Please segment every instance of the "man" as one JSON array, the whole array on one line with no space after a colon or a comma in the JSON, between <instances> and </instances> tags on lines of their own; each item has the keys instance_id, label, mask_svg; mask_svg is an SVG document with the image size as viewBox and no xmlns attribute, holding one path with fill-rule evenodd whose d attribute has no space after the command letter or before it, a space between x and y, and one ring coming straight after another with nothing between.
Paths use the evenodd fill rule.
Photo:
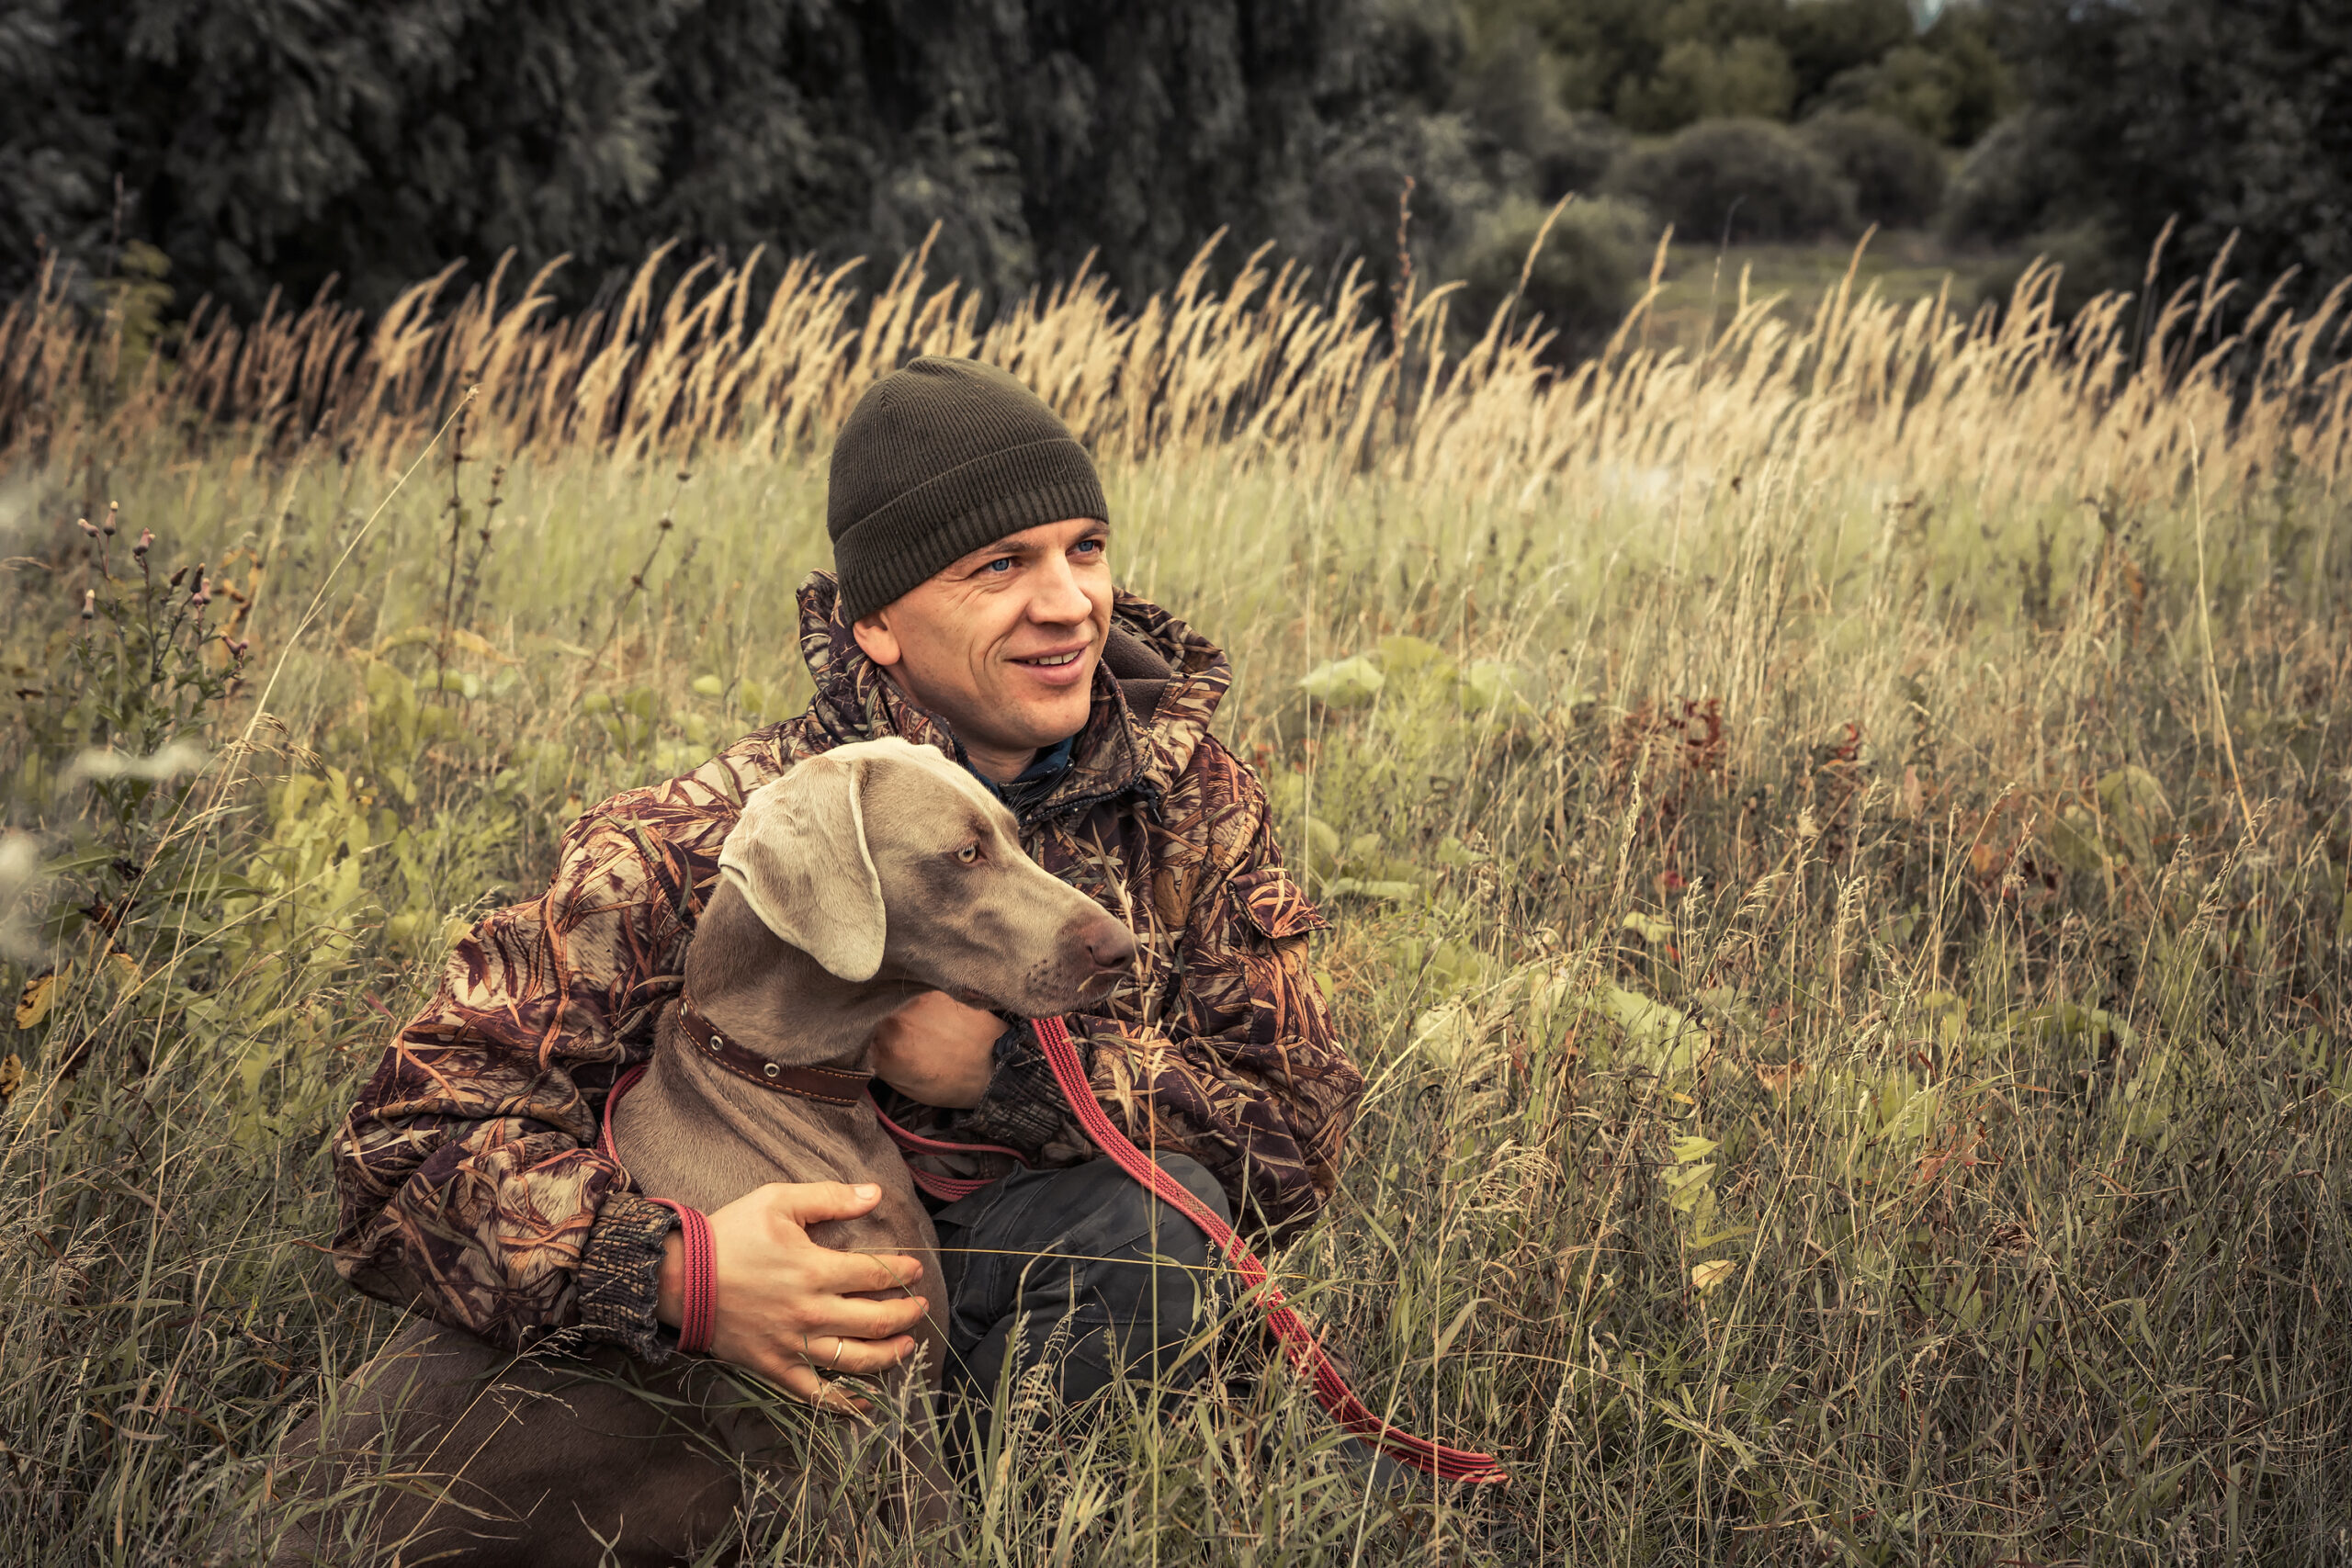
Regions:
<instances>
[{"instance_id":1,"label":"man","mask_svg":"<svg viewBox=\"0 0 2352 1568\"><path fill-rule=\"evenodd\" d=\"M488 917L456 946L435 999L394 1041L338 1137L338 1268L356 1286L518 1349L565 1329L659 1359L674 1342L681 1246L671 1213L642 1199L593 1146L605 1095L622 1070L646 1057L741 800L800 759L848 741L893 735L936 746L989 782L1018 817L1028 852L1125 919L1139 938L1136 974L1091 1014L1068 1020L1106 1113L1205 1201L1248 1228L1277 1232L1304 1221L1329 1197L1363 1080L1333 1036L1305 953L1320 919L1283 869L1259 783L1207 730L1231 674L1223 653L1162 611L1112 588L1107 508L1090 458L1047 406L1004 371L974 362L929 356L871 388L842 427L831 460L827 514L837 574L814 573L800 592L801 643L817 691L804 716L748 737L689 775L616 796L571 827L548 895ZM954 1379L990 1388L1004 1367L1032 1365L1065 1318L1073 1340L1054 1372L1065 1399L1084 1399L1125 1371L1153 1371L1178 1386L1196 1373L1173 1354L1197 1327L1193 1275L1141 1259L1204 1266L1205 1242L1089 1145L1024 1026L931 993L876 1032L872 1061L892 1117L935 1138L1019 1152L954 1157L990 1184L937 1212ZM877 1282L875 1261L815 1247L804 1227L870 1208L874 1188L766 1186L710 1216L718 1247L715 1353L823 1404L826 1370L873 1374L909 1355L921 1302L863 1300Z\"/></svg>"}]
</instances>

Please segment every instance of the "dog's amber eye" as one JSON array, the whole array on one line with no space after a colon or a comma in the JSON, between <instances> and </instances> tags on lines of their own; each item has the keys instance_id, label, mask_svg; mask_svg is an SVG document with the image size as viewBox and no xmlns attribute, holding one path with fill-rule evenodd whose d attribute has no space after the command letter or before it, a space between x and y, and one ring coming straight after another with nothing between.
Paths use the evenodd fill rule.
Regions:
<instances>
[{"instance_id":1,"label":"dog's amber eye","mask_svg":"<svg viewBox=\"0 0 2352 1568\"><path fill-rule=\"evenodd\" d=\"M979 855L978 845L967 845L956 852L956 857L961 863L968 865L976 863Z\"/></svg>"}]
</instances>

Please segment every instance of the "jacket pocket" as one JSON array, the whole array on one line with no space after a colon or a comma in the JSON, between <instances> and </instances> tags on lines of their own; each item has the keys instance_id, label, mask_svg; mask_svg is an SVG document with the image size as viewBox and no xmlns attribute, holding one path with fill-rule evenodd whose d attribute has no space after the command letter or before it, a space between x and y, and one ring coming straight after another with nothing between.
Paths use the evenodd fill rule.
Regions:
<instances>
[{"instance_id":1,"label":"jacket pocket","mask_svg":"<svg viewBox=\"0 0 2352 1568\"><path fill-rule=\"evenodd\" d=\"M1282 865L1270 865L1234 876L1228 884L1232 897L1249 925L1269 940L1279 941L1329 928L1329 922Z\"/></svg>"}]
</instances>

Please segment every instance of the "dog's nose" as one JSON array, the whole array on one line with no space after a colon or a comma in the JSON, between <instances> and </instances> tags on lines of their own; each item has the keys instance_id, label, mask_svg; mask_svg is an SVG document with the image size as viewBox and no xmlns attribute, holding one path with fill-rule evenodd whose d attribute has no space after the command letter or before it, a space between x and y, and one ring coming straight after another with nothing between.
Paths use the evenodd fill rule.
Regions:
<instances>
[{"instance_id":1,"label":"dog's nose","mask_svg":"<svg viewBox=\"0 0 2352 1568\"><path fill-rule=\"evenodd\" d=\"M1136 945L1132 933L1123 925L1114 920L1105 919L1089 923L1080 939L1091 964L1099 973L1121 972L1128 968L1136 958Z\"/></svg>"}]
</instances>

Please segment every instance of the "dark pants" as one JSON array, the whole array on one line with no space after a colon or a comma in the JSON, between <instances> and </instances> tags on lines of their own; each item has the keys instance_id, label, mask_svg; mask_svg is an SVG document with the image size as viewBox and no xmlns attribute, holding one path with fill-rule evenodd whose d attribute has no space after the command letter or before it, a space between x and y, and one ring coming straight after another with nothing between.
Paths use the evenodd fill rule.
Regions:
<instances>
[{"instance_id":1,"label":"dark pants","mask_svg":"<svg viewBox=\"0 0 2352 1568\"><path fill-rule=\"evenodd\" d=\"M1136 1378L1157 1377L1163 1390L1189 1389L1203 1372L1199 1357L1183 1358L1182 1348L1212 1321L1217 1299L1207 1266L1213 1246L1194 1225L1105 1157L1068 1168L1015 1172L934 1214L948 1304L949 1388L988 1403L1009 1365L1015 1379L1051 1356L1051 1376L1064 1404L1083 1402L1125 1374ZM1187 1156L1163 1155L1159 1164L1220 1217L1230 1217L1229 1202L1205 1168Z\"/></svg>"}]
</instances>

